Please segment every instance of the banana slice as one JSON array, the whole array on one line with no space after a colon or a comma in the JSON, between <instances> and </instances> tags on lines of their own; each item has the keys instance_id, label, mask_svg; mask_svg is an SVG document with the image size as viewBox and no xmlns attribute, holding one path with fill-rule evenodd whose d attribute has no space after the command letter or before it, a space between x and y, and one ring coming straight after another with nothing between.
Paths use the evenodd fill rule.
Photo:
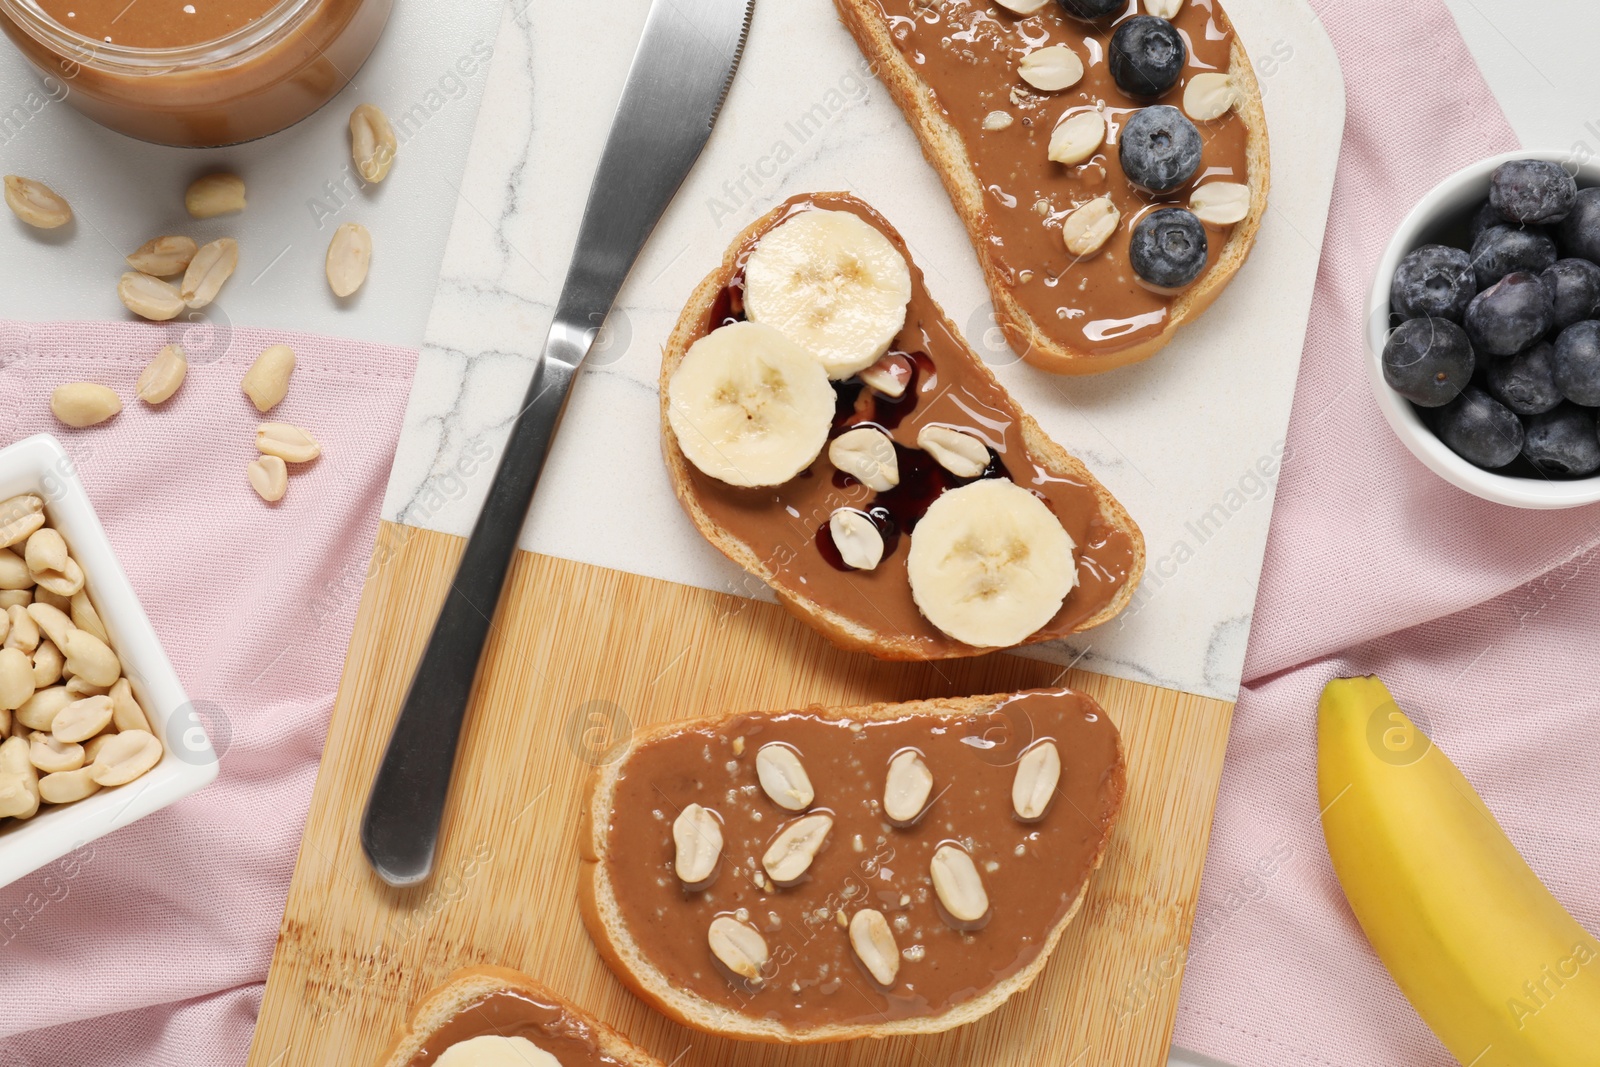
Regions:
<instances>
[{"instance_id":1,"label":"banana slice","mask_svg":"<svg viewBox=\"0 0 1600 1067\"><path fill-rule=\"evenodd\" d=\"M912 535L906 566L913 598L920 612L947 635L976 647L1006 647L1017 644L1049 622L1077 581L1073 541L1047 506L1028 490L1002 479L986 479L944 492L919 520Z\"/></svg>"},{"instance_id":2,"label":"banana slice","mask_svg":"<svg viewBox=\"0 0 1600 1067\"><path fill-rule=\"evenodd\" d=\"M815 460L825 445L834 414L835 395L826 373L809 352L773 328L748 321L725 325L693 343L668 383L668 418L683 454L706 475L736 486L772 486L788 481Z\"/></svg>"},{"instance_id":3,"label":"banana slice","mask_svg":"<svg viewBox=\"0 0 1600 1067\"><path fill-rule=\"evenodd\" d=\"M477 1036L451 1045L435 1060L437 1067L560 1067L559 1061L551 1054L524 1037L490 1034Z\"/></svg>"},{"instance_id":4,"label":"banana slice","mask_svg":"<svg viewBox=\"0 0 1600 1067\"><path fill-rule=\"evenodd\" d=\"M746 262L744 294L745 310L750 320L773 326L814 354L833 379L845 379L877 362L903 327L911 290L910 269L905 259L881 232L857 216L843 211L812 210L801 213L764 235Z\"/></svg>"}]
</instances>

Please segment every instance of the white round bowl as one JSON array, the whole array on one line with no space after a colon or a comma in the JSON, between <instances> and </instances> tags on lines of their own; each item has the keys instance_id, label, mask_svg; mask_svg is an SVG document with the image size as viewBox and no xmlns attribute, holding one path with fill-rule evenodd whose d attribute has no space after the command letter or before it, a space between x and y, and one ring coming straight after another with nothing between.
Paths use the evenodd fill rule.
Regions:
<instances>
[{"instance_id":1,"label":"white round bowl","mask_svg":"<svg viewBox=\"0 0 1600 1067\"><path fill-rule=\"evenodd\" d=\"M1400 224L1379 262L1368 300L1366 330L1368 378L1377 404L1396 435L1425 466L1452 484L1483 499L1510 506L1532 509L1566 508L1600 502L1600 475L1574 480L1555 480L1502 474L1476 467L1449 449L1421 419L1412 405L1385 382L1382 366L1382 351L1391 330L1389 294L1392 277L1401 259L1416 247L1431 243L1461 243L1471 214L1488 197L1491 172L1503 162L1518 159L1541 159L1563 164L1574 174L1580 187L1600 185L1600 161L1579 163L1570 152L1520 150L1479 161L1452 174L1424 196Z\"/></svg>"}]
</instances>

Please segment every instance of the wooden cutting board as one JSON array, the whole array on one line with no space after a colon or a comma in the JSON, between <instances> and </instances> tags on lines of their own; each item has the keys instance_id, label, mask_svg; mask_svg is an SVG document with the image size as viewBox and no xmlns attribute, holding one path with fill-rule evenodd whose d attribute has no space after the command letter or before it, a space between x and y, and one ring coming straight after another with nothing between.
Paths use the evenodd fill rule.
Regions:
<instances>
[{"instance_id":1,"label":"wooden cutting board","mask_svg":"<svg viewBox=\"0 0 1600 1067\"><path fill-rule=\"evenodd\" d=\"M424 886L396 891L374 876L360 852L357 823L390 726L465 542L456 537L385 522L380 528L249 1058L250 1067L364 1067L377 1062L415 999L457 967L488 962L521 968L614 1024L673 1067L813 1065L879 1067L1152 1067L1165 1063L1232 709L1229 703L1005 655L933 664L886 663L836 650L777 606L545 556L520 552L494 625L463 738L434 878ZM711 1038L669 1022L633 998L604 967L582 927L576 905L576 836L581 787L596 760L627 730L650 722L715 713L996 692L1065 682L1104 704L1125 738L1129 776L1127 799L1103 868L1093 877L1086 904L1034 987L975 1025L938 1036L824 1046L766 1046Z\"/></svg>"}]
</instances>

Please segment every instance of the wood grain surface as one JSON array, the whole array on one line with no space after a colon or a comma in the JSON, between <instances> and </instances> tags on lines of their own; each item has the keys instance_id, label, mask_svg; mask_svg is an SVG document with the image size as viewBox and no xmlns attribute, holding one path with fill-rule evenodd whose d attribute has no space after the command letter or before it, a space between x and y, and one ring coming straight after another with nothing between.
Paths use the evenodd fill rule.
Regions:
<instances>
[{"instance_id":1,"label":"wood grain surface","mask_svg":"<svg viewBox=\"0 0 1600 1067\"><path fill-rule=\"evenodd\" d=\"M885 663L837 650L777 606L543 556L519 553L494 626L463 737L435 875L424 886L393 890L369 871L358 844L358 820L394 715L465 541L386 522L379 535L327 741L249 1060L250 1067L361 1067L374 1063L399 1029L410 1004L457 966L493 962L523 969L615 1025L674 1067L844 1067L1154 1067L1165 1062L1231 713L1229 703L1005 655L929 664ZM1086 904L1037 983L980 1023L937 1036L819 1046L763 1046L711 1038L668 1022L631 996L601 963L577 916L575 834L582 782L616 739L639 723L715 713L984 693L1064 683L1094 695L1122 730L1129 763L1128 797L1104 866L1092 880Z\"/></svg>"}]
</instances>

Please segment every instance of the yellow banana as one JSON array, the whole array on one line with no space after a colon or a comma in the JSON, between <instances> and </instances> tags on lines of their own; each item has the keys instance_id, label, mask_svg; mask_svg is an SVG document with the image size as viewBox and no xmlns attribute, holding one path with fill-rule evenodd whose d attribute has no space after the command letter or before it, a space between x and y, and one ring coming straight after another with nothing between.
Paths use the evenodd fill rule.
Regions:
<instances>
[{"instance_id":1,"label":"yellow banana","mask_svg":"<svg viewBox=\"0 0 1600 1067\"><path fill-rule=\"evenodd\" d=\"M1600 1063L1600 944L1567 913L1523 860L1464 776L1399 708L1379 678L1336 679L1326 686L1319 705L1318 744L1319 797L1329 855L1351 906L1376 953L1420 1015L1460 1063L1469 1067L1594 1067Z\"/></svg>"}]
</instances>

